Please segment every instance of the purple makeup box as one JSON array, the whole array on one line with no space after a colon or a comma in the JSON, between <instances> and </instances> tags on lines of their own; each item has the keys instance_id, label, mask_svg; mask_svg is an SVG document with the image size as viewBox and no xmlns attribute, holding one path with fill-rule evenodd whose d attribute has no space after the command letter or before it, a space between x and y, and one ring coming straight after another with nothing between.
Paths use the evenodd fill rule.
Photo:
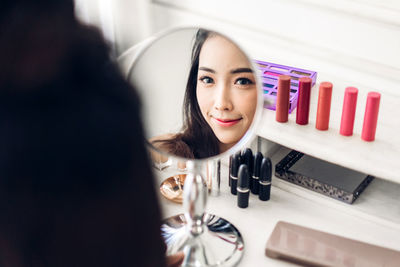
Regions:
<instances>
[{"instance_id":1,"label":"purple makeup box","mask_svg":"<svg viewBox=\"0 0 400 267\"><path fill-rule=\"evenodd\" d=\"M276 110L276 101L277 95L278 77L281 75L287 75L291 76L290 98L289 113L290 113L296 108L297 104L298 95L299 79L302 77L308 77L312 79L312 87L315 84L317 76L317 72L298 68L276 64L258 60L253 61L256 63L258 68L261 72L262 85L264 93L264 100L268 100L269 104L265 104L264 107L272 110Z\"/></svg>"}]
</instances>

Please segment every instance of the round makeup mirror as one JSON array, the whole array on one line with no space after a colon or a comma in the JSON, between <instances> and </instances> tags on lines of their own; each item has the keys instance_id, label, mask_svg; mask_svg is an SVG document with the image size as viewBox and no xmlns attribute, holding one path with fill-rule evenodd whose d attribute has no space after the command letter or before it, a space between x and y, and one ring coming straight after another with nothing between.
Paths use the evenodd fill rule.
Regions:
<instances>
[{"instance_id":1,"label":"round makeup mirror","mask_svg":"<svg viewBox=\"0 0 400 267\"><path fill-rule=\"evenodd\" d=\"M172 254L183 250L185 254L184 266L233 266L241 259L244 246L240 233L231 223L222 218L205 212L207 189L204 172L204 165L225 156L231 155L242 148L252 137L255 126L261 115L263 103L262 91L257 72L252 61L235 42L226 36L211 30L196 28L182 28L168 31L157 36L140 51L128 72L128 79L135 87L141 96L143 117L152 159L159 170L168 166L172 158L178 162L177 168L182 172L172 178L178 190L183 190L184 213L167 219L163 225L162 230L167 246L167 254Z\"/></svg>"}]
</instances>

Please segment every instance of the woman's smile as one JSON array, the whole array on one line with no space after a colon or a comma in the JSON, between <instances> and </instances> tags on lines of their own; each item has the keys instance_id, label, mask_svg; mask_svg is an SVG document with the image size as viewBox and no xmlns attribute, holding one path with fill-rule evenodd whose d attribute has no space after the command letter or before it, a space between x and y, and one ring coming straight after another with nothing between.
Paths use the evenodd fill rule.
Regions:
<instances>
[{"instance_id":1,"label":"woman's smile","mask_svg":"<svg viewBox=\"0 0 400 267\"><path fill-rule=\"evenodd\" d=\"M237 124L238 123L242 120L242 118L234 119L223 119L212 117L213 120L219 125L225 127L230 127Z\"/></svg>"}]
</instances>

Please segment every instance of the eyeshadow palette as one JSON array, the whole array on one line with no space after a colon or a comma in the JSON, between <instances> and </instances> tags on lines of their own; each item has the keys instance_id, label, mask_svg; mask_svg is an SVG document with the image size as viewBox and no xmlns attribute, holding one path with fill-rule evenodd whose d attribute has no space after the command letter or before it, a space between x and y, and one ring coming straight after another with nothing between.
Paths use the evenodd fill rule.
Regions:
<instances>
[{"instance_id":1,"label":"eyeshadow palette","mask_svg":"<svg viewBox=\"0 0 400 267\"><path fill-rule=\"evenodd\" d=\"M346 168L309 156L297 151L293 150L275 166L275 176L281 179L317 192L338 200L351 204L354 202L375 177Z\"/></svg>"},{"instance_id":2,"label":"eyeshadow palette","mask_svg":"<svg viewBox=\"0 0 400 267\"><path fill-rule=\"evenodd\" d=\"M400 258L400 251L395 250L366 243L356 240L316 230L311 228L282 221L279 221L276 225L269 238L266 247L266 256L277 259L284 260L303 266L312 266L317 267L324 266L369 266L394 267L399 266Z\"/></svg>"},{"instance_id":3,"label":"eyeshadow palette","mask_svg":"<svg viewBox=\"0 0 400 267\"><path fill-rule=\"evenodd\" d=\"M299 78L304 77L308 77L312 79L312 86L315 84L317 76L317 72L308 70L291 67L258 60L254 60L262 74L262 79L264 94L264 99L269 101L273 104L267 104L269 105L264 107L276 111L276 101L277 95L278 77L281 75L287 75L291 76L290 98L289 113L290 113L296 108L297 104L299 82Z\"/></svg>"}]
</instances>

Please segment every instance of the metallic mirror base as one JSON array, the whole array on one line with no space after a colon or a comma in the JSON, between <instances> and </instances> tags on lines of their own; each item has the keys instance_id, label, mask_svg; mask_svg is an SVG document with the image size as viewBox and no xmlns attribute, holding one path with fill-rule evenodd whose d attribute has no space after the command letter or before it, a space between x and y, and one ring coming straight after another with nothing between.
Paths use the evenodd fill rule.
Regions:
<instances>
[{"instance_id":1,"label":"metallic mirror base","mask_svg":"<svg viewBox=\"0 0 400 267\"><path fill-rule=\"evenodd\" d=\"M226 220L215 215L207 214L204 215L204 228L202 233L198 235L193 235L191 233L184 214L180 214L169 218L165 220L161 227L162 234L167 246L167 255L171 255L181 251L186 255L182 266L186 267L215 266L236 266L241 259L244 251L244 243L241 235L234 225Z\"/></svg>"},{"instance_id":2,"label":"metallic mirror base","mask_svg":"<svg viewBox=\"0 0 400 267\"><path fill-rule=\"evenodd\" d=\"M167 199L180 204L183 202L183 186L186 178L186 174L178 174L168 178L161 183L160 187L160 191L163 196Z\"/></svg>"}]
</instances>

